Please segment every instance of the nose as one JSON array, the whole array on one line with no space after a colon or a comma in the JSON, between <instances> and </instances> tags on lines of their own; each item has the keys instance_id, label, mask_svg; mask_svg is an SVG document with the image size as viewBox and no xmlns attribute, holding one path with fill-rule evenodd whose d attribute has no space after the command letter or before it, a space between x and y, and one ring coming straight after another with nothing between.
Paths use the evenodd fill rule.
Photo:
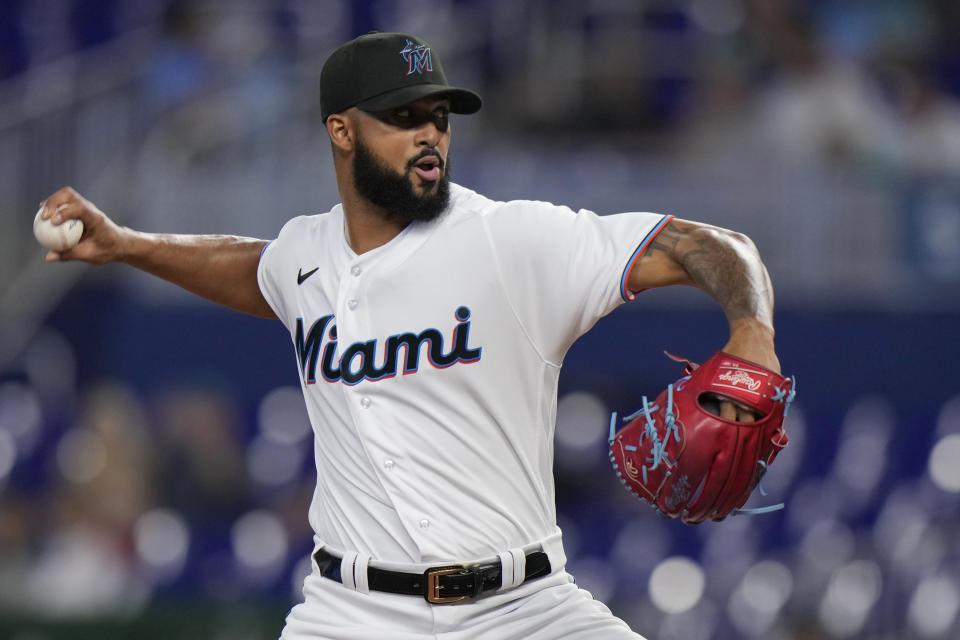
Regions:
<instances>
[{"instance_id":1,"label":"nose","mask_svg":"<svg viewBox=\"0 0 960 640\"><path fill-rule=\"evenodd\" d=\"M417 128L415 141L418 146L423 146L431 148L438 145L443 135L443 133L431 119Z\"/></svg>"}]
</instances>

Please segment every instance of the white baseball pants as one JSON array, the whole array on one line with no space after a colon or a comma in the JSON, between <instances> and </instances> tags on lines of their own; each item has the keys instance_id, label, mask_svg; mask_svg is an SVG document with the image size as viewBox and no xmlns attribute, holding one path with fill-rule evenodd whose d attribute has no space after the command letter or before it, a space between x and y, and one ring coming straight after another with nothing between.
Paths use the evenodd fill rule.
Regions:
<instances>
[{"instance_id":1,"label":"white baseball pants","mask_svg":"<svg viewBox=\"0 0 960 640\"><path fill-rule=\"evenodd\" d=\"M320 575L314 566L314 572L306 578L303 589L305 601L293 607L287 617L281 640L510 640L643 640L642 636L633 632L603 604L575 585L571 576L562 570L512 589L451 605L435 605L415 596L376 592L362 593Z\"/></svg>"}]
</instances>

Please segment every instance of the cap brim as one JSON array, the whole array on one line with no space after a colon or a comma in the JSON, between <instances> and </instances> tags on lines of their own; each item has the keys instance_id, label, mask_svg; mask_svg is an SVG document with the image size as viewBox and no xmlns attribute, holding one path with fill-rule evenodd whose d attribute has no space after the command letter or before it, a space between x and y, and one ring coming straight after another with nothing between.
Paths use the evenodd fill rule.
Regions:
<instances>
[{"instance_id":1,"label":"cap brim","mask_svg":"<svg viewBox=\"0 0 960 640\"><path fill-rule=\"evenodd\" d=\"M435 84L419 84L395 89L363 101L354 106L364 111L379 111L399 107L429 96L442 95L450 100L451 106L451 112L461 114L470 114L478 112L483 104L480 96L470 90Z\"/></svg>"}]
</instances>

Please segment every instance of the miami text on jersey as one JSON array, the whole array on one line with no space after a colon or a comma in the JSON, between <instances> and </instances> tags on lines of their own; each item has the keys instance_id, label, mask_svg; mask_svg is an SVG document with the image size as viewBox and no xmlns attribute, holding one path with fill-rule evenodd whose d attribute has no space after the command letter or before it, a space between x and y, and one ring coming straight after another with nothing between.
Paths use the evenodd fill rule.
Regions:
<instances>
[{"instance_id":1,"label":"miami text on jersey","mask_svg":"<svg viewBox=\"0 0 960 640\"><path fill-rule=\"evenodd\" d=\"M403 349L402 368L403 375L418 372L422 345L427 344L426 354L431 365L436 368L447 368L458 362L469 363L481 360L481 348L469 348L470 310L465 306L461 306L454 311L457 322L453 330L450 350L444 354L443 334L438 329L428 328L419 333L407 332L390 336L386 339L384 349L378 354L378 339L353 343L343 351L342 356L337 357L337 331L333 315L326 315L316 320L305 334L303 318L297 318L295 344L302 374L307 384L315 384L318 361L323 379L330 383L341 380L350 386L365 380L375 381L394 377L401 366L401 349Z\"/></svg>"}]
</instances>

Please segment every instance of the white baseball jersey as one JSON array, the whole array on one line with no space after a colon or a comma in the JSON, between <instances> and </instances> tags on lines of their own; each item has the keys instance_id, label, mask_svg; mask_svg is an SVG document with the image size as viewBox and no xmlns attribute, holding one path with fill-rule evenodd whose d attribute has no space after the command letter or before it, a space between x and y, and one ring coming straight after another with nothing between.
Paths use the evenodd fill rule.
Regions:
<instances>
[{"instance_id":1,"label":"white baseball jersey","mask_svg":"<svg viewBox=\"0 0 960 640\"><path fill-rule=\"evenodd\" d=\"M257 278L265 298L292 335L303 390L313 430L318 481L308 516L319 543L334 549L362 552L381 562L417 564L472 561L538 541L557 532L552 468L557 386L561 363L570 345L600 318L634 295L626 289L627 271L669 217L647 212L605 216L532 201L498 202L451 184L451 205L436 221L411 224L387 244L358 256L345 241L344 212L339 204L325 214L292 218L262 253Z\"/></svg>"}]
</instances>

